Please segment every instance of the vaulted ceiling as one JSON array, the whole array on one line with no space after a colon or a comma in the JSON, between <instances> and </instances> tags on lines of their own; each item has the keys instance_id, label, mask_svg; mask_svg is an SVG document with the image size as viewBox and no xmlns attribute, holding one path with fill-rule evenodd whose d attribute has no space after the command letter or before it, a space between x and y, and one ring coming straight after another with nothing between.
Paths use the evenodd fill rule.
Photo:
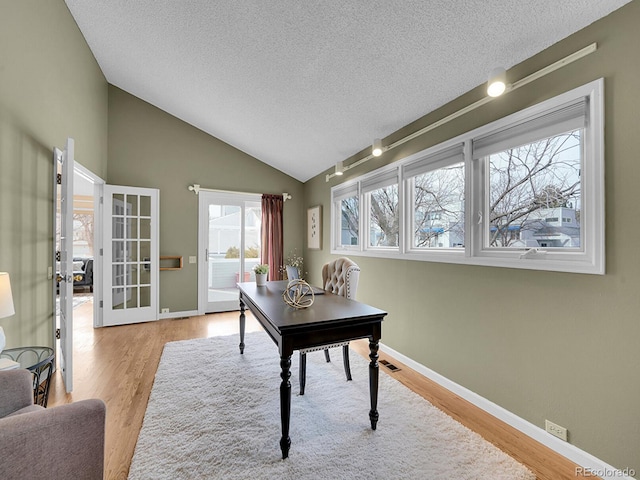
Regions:
<instances>
[{"instance_id":1,"label":"vaulted ceiling","mask_svg":"<svg viewBox=\"0 0 640 480\"><path fill-rule=\"evenodd\" d=\"M627 0L277 0L65 0L106 77L107 81L303 182L370 145L374 137L382 138L486 81L488 73L498 65L507 69L624 5Z\"/></svg>"}]
</instances>

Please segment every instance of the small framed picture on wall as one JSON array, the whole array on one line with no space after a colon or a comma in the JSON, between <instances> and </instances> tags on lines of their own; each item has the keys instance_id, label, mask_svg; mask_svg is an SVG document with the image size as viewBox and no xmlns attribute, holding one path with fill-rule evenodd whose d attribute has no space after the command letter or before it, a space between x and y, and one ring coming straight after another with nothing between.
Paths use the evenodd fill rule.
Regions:
<instances>
[{"instance_id":1,"label":"small framed picture on wall","mask_svg":"<svg viewBox=\"0 0 640 480\"><path fill-rule=\"evenodd\" d=\"M307 238L307 245L309 249L320 250L322 247L322 206L316 206L308 208L307 219L307 227L308 231Z\"/></svg>"}]
</instances>

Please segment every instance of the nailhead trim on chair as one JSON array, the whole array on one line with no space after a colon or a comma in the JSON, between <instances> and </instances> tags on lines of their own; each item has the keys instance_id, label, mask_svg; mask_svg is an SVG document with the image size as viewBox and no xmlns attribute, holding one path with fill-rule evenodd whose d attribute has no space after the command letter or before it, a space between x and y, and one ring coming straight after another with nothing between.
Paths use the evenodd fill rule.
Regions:
<instances>
[{"instance_id":1,"label":"nailhead trim on chair","mask_svg":"<svg viewBox=\"0 0 640 480\"><path fill-rule=\"evenodd\" d=\"M337 258L332 264L327 264L323 269L323 275L325 267L328 270L332 268L334 269L331 271L327 271L327 277L324 284L324 289L338 295L344 296L349 299L354 299L356 293L351 291L351 277L353 272L360 272L360 268L351 260L345 257Z\"/></svg>"},{"instance_id":2,"label":"nailhead trim on chair","mask_svg":"<svg viewBox=\"0 0 640 480\"><path fill-rule=\"evenodd\" d=\"M328 348L331 348L344 346L349 345L349 344L348 340L344 342L327 345L324 345L316 347L312 347L303 349L300 350L300 353L308 353L318 351L323 351Z\"/></svg>"}]
</instances>

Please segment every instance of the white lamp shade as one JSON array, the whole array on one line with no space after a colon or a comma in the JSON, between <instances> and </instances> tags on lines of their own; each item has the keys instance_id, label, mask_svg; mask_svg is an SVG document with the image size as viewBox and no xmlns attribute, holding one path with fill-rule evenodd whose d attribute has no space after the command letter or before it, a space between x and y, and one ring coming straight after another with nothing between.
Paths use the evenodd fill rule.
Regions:
<instances>
[{"instance_id":1,"label":"white lamp shade","mask_svg":"<svg viewBox=\"0 0 640 480\"><path fill-rule=\"evenodd\" d=\"M5 272L0 272L0 318L8 317L15 314L9 274Z\"/></svg>"},{"instance_id":2,"label":"white lamp shade","mask_svg":"<svg viewBox=\"0 0 640 480\"><path fill-rule=\"evenodd\" d=\"M344 171L344 163L343 161L339 161L336 165L335 170L335 175L339 175L337 176L343 175Z\"/></svg>"}]
</instances>

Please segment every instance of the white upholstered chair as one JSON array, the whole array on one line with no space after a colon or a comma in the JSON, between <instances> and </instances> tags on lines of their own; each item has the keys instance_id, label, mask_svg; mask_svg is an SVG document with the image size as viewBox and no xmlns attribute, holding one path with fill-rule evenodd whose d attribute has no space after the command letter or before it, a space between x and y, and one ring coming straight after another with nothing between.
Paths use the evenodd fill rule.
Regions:
<instances>
[{"instance_id":1,"label":"white upholstered chair","mask_svg":"<svg viewBox=\"0 0 640 480\"><path fill-rule=\"evenodd\" d=\"M359 282L360 269L357 264L347 257L341 257L324 265L322 270L323 288L327 291L354 300ZM324 350L326 361L330 363L329 348L342 347L343 351L343 360L346 377L348 381L352 379L350 370L349 355L349 341L337 343L300 350L299 376L300 388L300 395L304 394L306 379L306 354L313 351Z\"/></svg>"}]
</instances>

